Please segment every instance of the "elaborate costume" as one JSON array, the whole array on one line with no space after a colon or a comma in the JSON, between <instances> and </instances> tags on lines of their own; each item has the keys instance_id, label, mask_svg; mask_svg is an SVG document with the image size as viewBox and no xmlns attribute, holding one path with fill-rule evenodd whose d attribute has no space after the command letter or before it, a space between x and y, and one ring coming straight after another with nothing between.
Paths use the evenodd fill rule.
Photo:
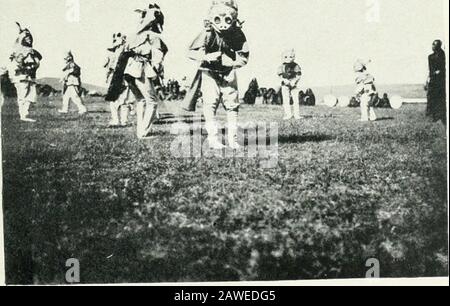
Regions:
<instances>
[{"instance_id":1,"label":"elaborate costume","mask_svg":"<svg viewBox=\"0 0 450 306\"><path fill-rule=\"evenodd\" d=\"M164 75L163 61L168 51L167 47L158 35L162 33L164 22L164 16L159 6L155 4L150 4L148 8L136 10L140 15L135 37L128 41L124 52L119 60L118 68L126 59L126 65L123 71L123 77L127 82L130 89L138 100L136 108L137 122L137 136L144 139L150 135L152 125L157 119L157 109L159 100L158 93L158 88L162 86ZM119 86L123 83L120 82Z\"/></svg>"},{"instance_id":2,"label":"elaborate costume","mask_svg":"<svg viewBox=\"0 0 450 306\"><path fill-rule=\"evenodd\" d=\"M63 98L62 109L58 111L63 114L68 113L69 109L69 104L71 100L77 107L80 115L87 113L87 109L83 103L81 96L81 68L75 63L73 55L70 50L64 58L66 65L63 70L64 75L62 80L63 84Z\"/></svg>"},{"instance_id":3,"label":"elaborate costume","mask_svg":"<svg viewBox=\"0 0 450 306\"><path fill-rule=\"evenodd\" d=\"M16 88L20 119L27 122L34 122L35 120L28 118L31 103L36 103L37 98L36 83L36 73L42 59L41 54L33 48L33 38L31 32L27 29L23 29L19 23L16 24L19 26L19 35L16 41L13 53L10 57L11 65L9 68L9 75Z\"/></svg>"},{"instance_id":4,"label":"elaborate costume","mask_svg":"<svg viewBox=\"0 0 450 306\"><path fill-rule=\"evenodd\" d=\"M246 65L249 58L249 50L246 38L242 30L241 23L238 19L238 8L235 0L224 0L220 1L213 1L209 14L209 18L205 23L205 28L199 36L195 39L190 48L190 58L200 63L200 67L185 101L188 106L196 105L188 99L194 99L200 87L203 95L203 111L207 127L209 146L214 149L220 149L225 147L218 139L218 128L216 124L216 112L220 102L222 102L227 112L228 126L228 143L231 148L239 148L237 141L237 123L239 107L239 95L236 74L236 70Z\"/></svg>"},{"instance_id":5,"label":"elaborate costume","mask_svg":"<svg viewBox=\"0 0 450 306\"><path fill-rule=\"evenodd\" d=\"M378 120L374 110L373 103L377 96L377 91L375 85L375 79L372 75L367 72L367 64L359 59L354 65L354 71L357 75L355 82L357 86L355 91L356 97L360 102L361 112L361 121L365 122L369 121L373 121Z\"/></svg>"},{"instance_id":6,"label":"elaborate costume","mask_svg":"<svg viewBox=\"0 0 450 306\"><path fill-rule=\"evenodd\" d=\"M281 89L283 100L283 104L285 112L284 120L290 120L294 114L295 119L300 119L300 104L299 97L300 89L298 85L302 75L301 68L295 61L296 57L294 49L287 51L283 53L283 64L279 67L278 71L278 75L281 79ZM293 107L294 111L292 114L291 102L291 98L293 101Z\"/></svg>"},{"instance_id":7,"label":"elaborate costume","mask_svg":"<svg viewBox=\"0 0 450 306\"><path fill-rule=\"evenodd\" d=\"M126 81L122 78L122 83L118 85L119 89L121 92L115 100L110 102L111 117L110 126L126 126L128 123L128 116L131 108L136 99L130 89ZM113 80L114 74L118 66L119 58L124 52L126 41L126 37L120 33L115 33L113 36L113 42L111 47L107 49L110 53L106 63L104 66L107 70L107 83L111 84Z\"/></svg>"}]
</instances>

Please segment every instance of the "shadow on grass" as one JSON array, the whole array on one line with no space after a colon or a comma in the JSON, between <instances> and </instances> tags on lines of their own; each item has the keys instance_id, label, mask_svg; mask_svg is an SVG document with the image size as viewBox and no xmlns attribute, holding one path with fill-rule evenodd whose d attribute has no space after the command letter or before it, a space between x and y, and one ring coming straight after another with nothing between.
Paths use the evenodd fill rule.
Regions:
<instances>
[{"instance_id":1,"label":"shadow on grass","mask_svg":"<svg viewBox=\"0 0 450 306\"><path fill-rule=\"evenodd\" d=\"M114 126L107 124L101 126L97 126L96 129L101 130L114 130L118 131L122 130L126 130L131 128L135 128L136 127L132 124L130 123L125 126Z\"/></svg>"},{"instance_id":2,"label":"shadow on grass","mask_svg":"<svg viewBox=\"0 0 450 306\"><path fill-rule=\"evenodd\" d=\"M392 117L381 117L383 118L379 118L374 122L381 121L390 121L396 119Z\"/></svg>"},{"instance_id":3,"label":"shadow on grass","mask_svg":"<svg viewBox=\"0 0 450 306\"><path fill-rule=\"evenodd\" d=\"M164 125L178 123L192 124L201 122L201 123L205 122L204 118L202 117L199 121L199 117L194 115L184 115L178 116L171 114L161 114L161 118L154 124L159 125Z\"/></svg>"},{"instance_id":4,"label":"shadow on grass","mask_svg":"<svg viewBox=\"0 0 450 306\"><path fill-rule=\"evenodd\" d=\"M76 122L85 119L87 119L87 117L85 117L77 115L69 115L63 116L65 115L58 115L60 116L46 118L46 121L53 122Z\"/></svg>"},{"instance_id":5,"label":"shadow on grass","mask_svg":"<svg viewBox=\"0 0 450 306\"><path fill-rule=\"evenodd\" d=\"M334 139L335 138L329 135L319 134L308 134L306 135L280 135L277 141L281 144L293 144L304 143L308 143L312 142L317 143L328 141L330 141Z\"/></svg>"},{"instance_id":6,"label":"shadow on grass","mask_svg":"<svg viewBox=\"0 0 450 306\"><path fill-rule=\"evenodd\" d=\"M278 140L278 144L292 144L313 143L318 143L333 140L334 138L328 135L318 134L320 135L279 135ZM248 144L249 142L257 144L264 144L265 139L265 145L269 145L273 144L273 140L269 136L265 138L258 137L258 138L253 137L249 137L245 136L245 143Z\"/></svg>"},{"instance_id":7,"label":"shadow on grass","mask_svg":"<svg viewBox=\"0 0 450 306\"><path fill-rule=\"evenodd\" d=\"M110 114L110 111L104 110L89 110L88 114Z\"/></svg>"}]
</instances>

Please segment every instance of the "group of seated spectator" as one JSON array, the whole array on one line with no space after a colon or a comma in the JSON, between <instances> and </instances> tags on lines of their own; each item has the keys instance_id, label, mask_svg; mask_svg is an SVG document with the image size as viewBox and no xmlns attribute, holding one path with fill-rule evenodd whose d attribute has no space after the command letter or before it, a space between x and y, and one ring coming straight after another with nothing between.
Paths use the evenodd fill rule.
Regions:
<instances>
[{"instance_id":1,"label":"group of seated spectator","mask_svg":"<svg viewBox=\"0 0 450 306\"><path fill-rule=\"evenodd\" d=\"M250 83L243 99L244 103L250 105L282 105L283 103L281 89L259 87L257 80L253 79ZM189 87L186 77L180 82L174 79L168 80L166 84L159 89L161 98L167 101L180 101L184 99ZM313 90L309 88L305 91L300 91L298 99L299 104L305 106L316 106L316 98ZM372 102L374 107L379 108L390 108L390 101L387 93L384 93L382 97L376 95ZM350 101L349 107L360 107L360 102L353 96ZM201 98L201 93L198 93L198 97ZM293 99L289 103L294 104Z\"/></svg>"},{"instance_id":2,"label":"group of seated spectator","mask_svg":"<svg viewBox=\"0 0 450 306\"><path fill-rule=\"evenodd\" d=\"M380 98L378 94L375 96L372 102L373 103L373 107L380 108L391 108L390 101L389 97L387 93L385 93L384 92L383 97ZM352 97L350 101L349 107L355 107L353 108L360 107L360 102L355 98L357 97Z\"/></svg>"},{"instance_id":3,"label":"group of seated spectator","mask_svg":"<svg viewBox=\"0 0 450 306\"><path fill-rule=\"evenodd\" d=\"M283 105L283 100L281 92L281 88L277 90L273 88L269 88L259 87L257 80L255 78L250 82L249 87L244 96L244 103L250 105ZM290 100L290 103L298 102L301 105L310 106L314 106L316 103L316 99L314 93L310 88L305 91L300 91L299 96L297 101Z\"/></svg>"},{"instance_id":4,"label":"group of seated spectator","mask_svg":"<svg viewBox=\"0 0 450 306\"><path fill-rule=\"evenodd\" d=\"M160 97L162 100L171 101L183 100L186 94L186 89L182 87L178 81L174 79L169 79L166 84L163 85L158 88L159 93Z\"/></svg>"}]
</instances>

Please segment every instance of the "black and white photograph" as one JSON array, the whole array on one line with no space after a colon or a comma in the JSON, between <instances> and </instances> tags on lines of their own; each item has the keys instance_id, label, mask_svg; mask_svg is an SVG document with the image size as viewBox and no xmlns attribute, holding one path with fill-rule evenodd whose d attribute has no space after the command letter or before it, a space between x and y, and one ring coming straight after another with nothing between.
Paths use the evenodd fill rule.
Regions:
<instances>
[{"instance_id":1,"label":"black and white photograph","mask_svg":"<svg viewBox=\"0 0 450 306\"><path fill-rule=\"evenodd\" d=\"M448 285L448 81L448 0L129 0L0 0L0 112L1 138L0 191L0 285L38 286L42 285L213 284L310 284L318 281L338 283L348 281L365 285L421 280L422 284ZM247 299L270 301L277 299L275 292L252 292ZM197 296L182 292L172 297L176 301L194 301ZM223 301L247 297L222 294ZM198 295L202 304L214 298Z\"/></svg>"}]
</instances>

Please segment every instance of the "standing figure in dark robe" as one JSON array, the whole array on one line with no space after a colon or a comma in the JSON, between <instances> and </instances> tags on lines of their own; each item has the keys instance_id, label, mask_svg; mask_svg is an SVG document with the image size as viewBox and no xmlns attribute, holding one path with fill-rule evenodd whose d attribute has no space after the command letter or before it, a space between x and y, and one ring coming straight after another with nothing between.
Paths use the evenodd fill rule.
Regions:
<instances>
[{"instance_id":1,"label":"standing figure in dark robe","mask_svg":"<svg viewBox=\"0 0 450 306\"><path fill-rule=\"evenodd\" d=\"M432 49L434 53L429 56L429 74L426 85L427 95L427 114L432 120L436 122L440 120L446 125L446 108L447 110L446 101L446 55L442 48L442 41L436 39L433 43Z\"/></svg>"}]
</instances>

